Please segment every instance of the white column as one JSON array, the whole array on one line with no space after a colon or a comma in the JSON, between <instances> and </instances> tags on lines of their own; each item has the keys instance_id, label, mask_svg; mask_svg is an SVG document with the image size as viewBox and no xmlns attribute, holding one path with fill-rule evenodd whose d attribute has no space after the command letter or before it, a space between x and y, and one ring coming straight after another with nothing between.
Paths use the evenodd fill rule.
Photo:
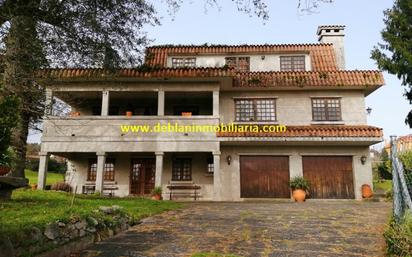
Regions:
<instances>
[{"instance_id":1,"label":"white column","mask_svg":"<svg viewBox=\"0 0 412 257\"><path fill-rule=\"evenodd\" d=\"M105 164L106 154L105 152L97 152L97 166L96 177L95 188L95 192L98 192L103 193L104 177L104 168Z\"/></svg>"},{"instance_id":2,"label":"white column","mask_svg":"<svg viewBox=\"0 0 412 257\"><path fill-rule=\"evenodd\" d=\"M216 90L214 91L213 92L213 116L218 117L219 115L219 92L220 91Z\"/></svg>"},{"instance_id":3,"label":"white column","mask_svg":"<svg viewBox=\"0 0 412 257\"><path fill-rule=\"evenodd\" d=\"M220 152L213 152L213 164L214 172L213 177L214 189L214 193L213 200L216 201L220 201L222 198L221 194L222 194L221 172L220 167Z\"/></svg>"},{"instance_id":4,"label":"white column","mask_svg":"<svg viewBox=\"0 0 412 257\"><path fill-rule=\"evenodd\" d=\"M104 90L102 93L102 101L101 112L101 116L108 116L109 112L109 95L110 95L108 90Z\"/></svg>"},{"instance_id":5,"label":"white column","mask_svg":"<svg viewBox=\"0 0 412 257\"><path fill-rule=\"evenodd\" d=\"M155 187L162 186L162 180L163 164L163 160L164 152L157 152L155 153L156 157L156 161L155 176Z\"/></svg>"},{"instance_id":6,"label":"white column","mask_svg":"<svg viewBox=\"0 0 412 257\"><path fill-rule=\"evenodd\" d=\"M158 116L164 116L165 102L165 93L163 89L159 89L158 94Z\"/></svg>"},{"instance_id":7,"label":"white column","mask_svg":"<svg viewBox=\"0 0 412 257\"><path fill-rule=\"evenodd\" d=\"M52 113L53 109L53 93L51 89L47 88L46 87L45 94L45 107L44 111L45 116L48 116L54 114Z\"/></svg>"},{"instance_id":8,"label":"white column","mask_svg":"<svg viewBox=\"0 0 412 257\"><path fill-rule=\"evenodd\" d=\"M47 152L40 152L39 155L40 157L39 164L37 188L39 190L43 190L45 187L46 182L48 165L48 161L49 157Z\"/></svg>"}]
</instances>

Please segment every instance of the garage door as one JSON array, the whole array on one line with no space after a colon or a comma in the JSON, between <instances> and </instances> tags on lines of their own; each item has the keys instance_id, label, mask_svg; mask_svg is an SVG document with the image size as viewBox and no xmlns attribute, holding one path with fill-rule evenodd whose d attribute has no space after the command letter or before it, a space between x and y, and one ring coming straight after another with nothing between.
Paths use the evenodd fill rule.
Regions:
<instances>
[{"instance_id":1,"label":"garage door","mask_svg":"<svg viewBox=\"0 0 412 257\"><path fill-rule=\"evenodd\" d=\"M311 184L310 193L310 198L344 199L353 199L354 197L353 175L352 168L352 156L305 156L303 159L303 173L305 178L309 180Z\"/></svg>"},{"instance_id":2,"label":"garage door","mask_svg":"<svg viewBox=\"0 0 412 257\"><path fill-rule=\"evenodd\" d=\"M240 170L241 192L241 198L290 198L289 179L289 161L287 156L240 156Z\"/></svg>"}]
</instances>

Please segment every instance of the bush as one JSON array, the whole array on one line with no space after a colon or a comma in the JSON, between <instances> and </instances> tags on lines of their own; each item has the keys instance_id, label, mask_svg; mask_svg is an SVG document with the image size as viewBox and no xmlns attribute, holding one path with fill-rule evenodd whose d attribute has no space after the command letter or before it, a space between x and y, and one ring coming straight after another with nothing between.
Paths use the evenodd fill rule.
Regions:
<instances>
[{"instance_id":1,"label":"bush","mask_svg":"<svg viewBox=\"0 0 412 257\"><path fill-rule=\"evenodd\" d=\"M393 219L390 222L389 226L385 232L384 231L384 236L386 240L387 246L387 252L389 256L394 256L405 257L412 256L412 214L406 213L405 217L399 223L395 223Z\"/></svg>"},{"instance_id":2,"label":"bush","mask_svg":"<svg viewBox=\"0 0 412 257\"><path fill-rule=\"evenodd\" d=\"M63 182L60 182L56 183L51 186L51 190L59 191L70 192L71 192L71 186L67 183Z\"/></svg>"},{"instance_id":3,"label":"bush","mask_svg":"<svg viewBox=\"0 0 412 257\"><path fill-rule=\"evenodd\" d=\"M310 182L301 176L297 176L293 178L292 178L290 182L290 186L292 190L300 189L306 191L308 191L310 187Z\"/></svg>"}]
</instances>

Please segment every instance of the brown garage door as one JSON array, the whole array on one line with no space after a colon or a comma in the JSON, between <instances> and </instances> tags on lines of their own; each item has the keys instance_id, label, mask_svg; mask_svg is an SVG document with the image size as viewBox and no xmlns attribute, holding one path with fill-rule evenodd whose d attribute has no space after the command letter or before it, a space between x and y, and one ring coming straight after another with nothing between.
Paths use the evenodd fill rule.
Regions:
<instances>
[{"instance_id":1,"label":"brown garage door","mask_svg":"<svg viewBox=\"0 0 412 257\"><path fill-rule=\"evenodd\" d=\"M353 199L354 197L353 175L352 168L352 156L305 156L303 159L303 173L305 178L309 180L311 184L310 193L310 198L346 199Z\"/></svg>"},{"instance_id":2,"label":"brown garage door","mask_svg":"<svg viewBox=\"0 0 412 257\"><path fill-rule=\"evenodd\" d=\"M241 192L241 198L290 198L289 179L289 162L288 157L284 156L240 156L240 170Z\"/></svg>"}]
</instances>

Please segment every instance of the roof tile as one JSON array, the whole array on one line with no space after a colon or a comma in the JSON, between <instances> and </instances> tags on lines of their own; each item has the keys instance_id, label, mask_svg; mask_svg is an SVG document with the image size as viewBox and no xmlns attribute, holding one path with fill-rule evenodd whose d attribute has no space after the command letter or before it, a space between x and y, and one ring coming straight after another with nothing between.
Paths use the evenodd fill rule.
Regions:
<instances>
[{"instance_id":1,"label":"roof tile","mask_svg":"<svg viewBox=\"0 0 412 257\"><path fill-rule=\"evenodd\" d=\"M331 125L311 125L309 126L287 126L287 130L283 132L220 132L216 133L218 137L380 137L384 136L381 128L370 126L365 126Z\"/></svg>"}]
</instances>

